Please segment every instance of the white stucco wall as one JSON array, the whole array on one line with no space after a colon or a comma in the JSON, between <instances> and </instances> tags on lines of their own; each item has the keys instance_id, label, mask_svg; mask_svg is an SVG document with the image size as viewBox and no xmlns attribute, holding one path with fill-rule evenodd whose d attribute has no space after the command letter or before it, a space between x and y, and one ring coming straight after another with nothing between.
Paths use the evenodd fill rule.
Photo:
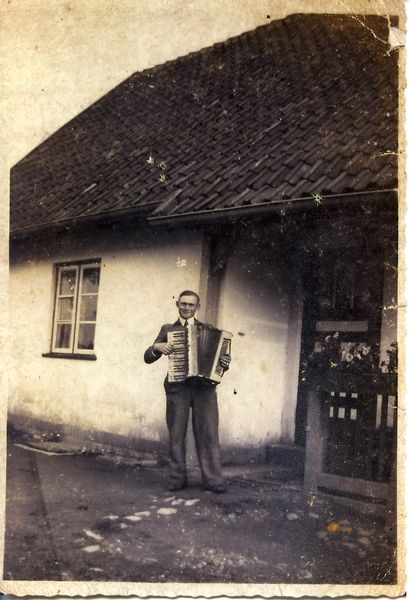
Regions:
<instances>
[{"instance_id":1,"label":"white stucco wall","mask_svg":"<svg viewBox=\"0 0 409 600\"><path fill-rule=\"evenodd\" d=\"M246 242L238 247L229 260L225 278L222 284L218 326L233 333L232 350L233 360L229 371L225 376L219 390L220 432L222 444L228 440L231 445L258 446L268 443L280 441L286 385L286 356L289 320L289 303L288 294L282 287L283 274L272 253L264 257L256 245Z\"/></svg>"},{"instance_id":2,"label":"white stucco wall","mask_svg":"<svg viewBox=\"0 0 409 600\"><path fill-rule=\"evenodd\" d=\"M69 424L72 428L111 432L116 434L159 441L166 437L163 382L166 372L166 360L150 365L143 363L143 351L153 342L162 323L174 321L177 317L175 301L179 292L187 288L198 289L200 272L201 235L185 232L180 234L140 235L106 235L99 240L94 234L91 241L83 237L80 252L78 243L68 238L61 238L52 247L52 256L41 250L26 252L32 258L15 263L11 260L10 283L10 326L15 342L11 344L9 411L13 414L26 415L53 423ZM50 348L54 295L53 265L58 262L101 257L101 272L95 345L96 361L88 361L42 357Z\"/></svg>"},{"instance_id":3,"label":"white stucco wall","mask_svg":"<svg viewBox=\"0 0 409 600\"><path fill-rule=\"evenodd\" d=\"M83 234L80 245L73 237L61 237L53 242L50 256L39 243L35 251L29 247L18 255L18 262L11 260L10 285L11 330L17 343L13 344L10 374L10 414L27 416L39 420L69 426L72 435L83 432L104 432L163 444L167 439L163 382L167 369L167 360L163 358L150 366L143 362L143 352L153 342L163 322L175 322L177 315L175 302L182 289L202 290L204 296L207 267L202 258L203 239L200 232L182 230L168 233L155 230L143 232ZM222 286L218 326L233 332L233 363L218 389L220 416L220 436L225 459L235 458L235 448L257 449L280 439L286 390L286 357L289 311L288 294L282 287L283 274L272 253L266 264L259 258L257 244L252 248L239 246L229 260ZM102 258L95 344L96 361L88 361L42 357L50 348L55 286L53 278L55 262ZM197 317L206 320L200 310Z\"/></svg>"}]
</instances>

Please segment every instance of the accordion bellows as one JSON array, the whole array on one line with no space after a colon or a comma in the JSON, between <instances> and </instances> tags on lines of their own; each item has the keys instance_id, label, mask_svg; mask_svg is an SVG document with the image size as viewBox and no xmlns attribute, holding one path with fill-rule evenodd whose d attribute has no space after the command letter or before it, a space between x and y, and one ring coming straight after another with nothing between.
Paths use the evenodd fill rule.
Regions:
<instances>
[{"instance_id":1,"label":"accordion bellows","mask_svg":"<svg viewBox=\"0 0 409 600\"><path fill-rule=\"evenodd\" d=\"M173 353L169 355L168 376L168 382L182 382L191 377L201 377L217 383L221 380L224 370L220 363L221 356L230 353L232 333L205 325L189 325L185 327L168 333L168 342L172 343L174 347Z\"/></svg>"}]
</instances>

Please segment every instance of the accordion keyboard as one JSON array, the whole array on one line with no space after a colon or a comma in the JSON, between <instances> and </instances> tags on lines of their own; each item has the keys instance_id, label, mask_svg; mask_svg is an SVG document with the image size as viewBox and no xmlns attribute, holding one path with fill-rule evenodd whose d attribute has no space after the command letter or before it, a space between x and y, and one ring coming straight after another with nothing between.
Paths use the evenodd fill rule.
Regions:
<instances>
[{"instance_id":1,"label":"accordion keyboard","mask_svg":"<svg viewBox=\"0 0 409 600\"><path fill-rule=\"evenodd\" d=\"M187 360L186 343L186 330L184 329L168 333L168 341L173 344L173 352L169 356L168 382L174 382L183 381L186 379L188 366Z\"/></svg>"}]
</instances>

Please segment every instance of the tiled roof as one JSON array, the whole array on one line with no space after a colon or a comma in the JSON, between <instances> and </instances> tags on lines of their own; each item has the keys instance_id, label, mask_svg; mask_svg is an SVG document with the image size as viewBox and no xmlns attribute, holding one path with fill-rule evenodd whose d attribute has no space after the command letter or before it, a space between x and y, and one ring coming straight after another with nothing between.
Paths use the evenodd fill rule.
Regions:
<instances>
[{"instance_id":1,"label":"tiled roof","mask_svg":"<svg viewBox=\"0 0 409 600\"><path fill-rule=\"evenodd\" d=\"M233 207L256 205L309 196L394 188L397 180L397 50L390 50L388 43L388 18L373 16L359 17L342 15L293 15L203 50L133 75L58 131L16 165L11 172L11 231L118 211L143 208L151 217L180 215Z\"/></svg>"}]
</instances>

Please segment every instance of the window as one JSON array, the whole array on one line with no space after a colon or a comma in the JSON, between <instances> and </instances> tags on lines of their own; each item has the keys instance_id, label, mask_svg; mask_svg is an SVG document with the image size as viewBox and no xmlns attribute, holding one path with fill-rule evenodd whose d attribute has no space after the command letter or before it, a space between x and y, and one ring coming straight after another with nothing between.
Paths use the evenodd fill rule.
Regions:
<instances>
[{"instance_id":1,"label":"window","mask_svg":"<svg viewBox=\"0 0 409 600\"><path fill-rule=\"evenodd\" d=\"M83 262L67 264L57 266L56 289L52 341L51 356L60 356L78 358L91 358L95 359L94 350L100 271L100 259L90 262Z\"/></svg>"}]
</instances>

